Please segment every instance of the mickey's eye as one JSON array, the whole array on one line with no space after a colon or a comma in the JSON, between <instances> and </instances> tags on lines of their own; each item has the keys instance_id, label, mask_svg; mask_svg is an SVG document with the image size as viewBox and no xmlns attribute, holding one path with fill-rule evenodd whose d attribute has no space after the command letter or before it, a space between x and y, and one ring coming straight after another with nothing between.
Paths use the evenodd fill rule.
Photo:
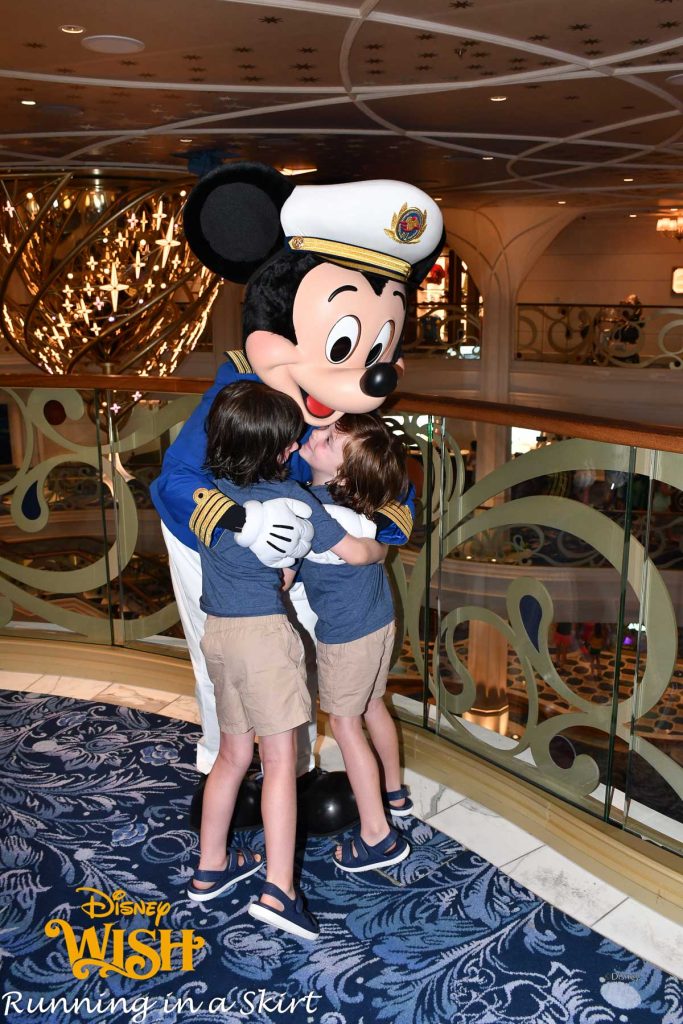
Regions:
<instances>
[{"instance_id":1,"label":"mickey's eye","mask_svg":"<svg viewBox=\"0 0 683 1024\"><path fill-rule=\"evenodd\" d=\"M383 326L370 350L365 362L366 367L375 363L387 349L393 340L394 332L394 321L388 321Z\"/></svg>"},{"instance_id":2,"label":"mickey's eye","mask_svg":"<svg viewBox=\"0 0 683 1024\"><path fill-rule=\"evenodd\" d=\"M335 364L344 362L351 354L357 346L360 335L360 322L353 315L347 315L340 319L330 330L326 343L325 353L328 360Z\"/></svg>"}]
</instances>

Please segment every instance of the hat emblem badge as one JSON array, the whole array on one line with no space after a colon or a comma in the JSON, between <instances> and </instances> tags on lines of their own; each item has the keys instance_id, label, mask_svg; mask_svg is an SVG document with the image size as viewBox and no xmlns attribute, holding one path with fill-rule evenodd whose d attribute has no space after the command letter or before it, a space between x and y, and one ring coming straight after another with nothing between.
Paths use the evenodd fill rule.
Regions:
<instances>
[{"instance_id":1,"label":"hat emblem badge","mask_svg":"<svg viewBox=\"0 0 683 1024\"><path fill-rule=\"evenodd\" d=\"M416 208L409 208L407 203L404 203L400 210L393 215L390 229L384 228L385 234L394 240L406 244L412 244L417 243L424 233L427 225L427 210L422 211Z\"/></svg>"}]
</instances>

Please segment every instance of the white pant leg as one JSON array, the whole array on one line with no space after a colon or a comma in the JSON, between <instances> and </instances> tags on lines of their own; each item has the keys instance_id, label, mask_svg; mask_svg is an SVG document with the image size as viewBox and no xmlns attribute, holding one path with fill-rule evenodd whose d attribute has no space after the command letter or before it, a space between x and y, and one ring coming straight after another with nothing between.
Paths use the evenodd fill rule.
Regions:
<instances>
[{"instance_id":1,"label":"white pant leg","mask_svg":"<svg viewBox=\"0 0 683 1024\"><path fill-rule=\"evenodd\" d=\"M202 735L197 747L197 769L207 775L217 757L220 741L220 733L217 717L213 685L209 677L200 644L204 631L206 616L199 604L202 588L201 560L198 553L181 542L162 523L161 528L168 552L170 573L174 592L195 676L195 693L201 717Z\"/></svg>"},{"instance_id":2,"label":"white pant leg","mask_svg":"<svg viewBox=\"0 0 683 1024\"><path fill-rule=\"evenodd\" d=\"M317 689L316 648L315 629L317 617L309 605L303 584L297 581L291 588L288 593L297 618L300 625L310 638L310 643L306 637L302 637L306 654L307 683L312 703L312 722L302 724L297 730L297 738L298 750L296 771L299 776L315 767L314 751L317 734L316 707Z\"/></svg>"}]
</instances>

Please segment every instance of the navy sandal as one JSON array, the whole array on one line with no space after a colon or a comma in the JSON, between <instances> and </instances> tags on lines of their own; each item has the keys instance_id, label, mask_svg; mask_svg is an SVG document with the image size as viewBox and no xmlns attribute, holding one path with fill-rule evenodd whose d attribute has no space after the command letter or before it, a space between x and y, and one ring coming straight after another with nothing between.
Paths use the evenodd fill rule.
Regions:
<instances>
[{"instance_id":1,"label":"navy sandal","mask_svg":"<svg viewBox=\"0 0 683 1024\"><path fill-rule=\"evenodd\" d=\"M341 857L332 856L336 866L345 871L352 873L359 873L394 865L404 860L410 854L410 847L407 841L397 833L395 829L390 828L389 833L379 842L373 845L367 844L359 834L343 841L341 848Z\"/></svg>"},{"instance_id":2,"label":"navy sandal","mask_svg":"<svg viewBox=\"0 0 683 1024\"><path fill-rule=\"evenodd\" d=\"M412 801L409 796L409 792L407 786L401 786L398 790L387 792L383 794L383 800L385 808L394 816L399 817L404 817L409 815L412 811L414 806ZM394 801L403 799L403 805L399 807L392 806L390 801Z\"/></svg>"},{"instance_id":3,"label":"navy sandal","mask_svg":"<svg viewBox=\"0 0 683 1024\"><path fill-rule=\"evenodd\" d=\"M281 902L284 910L280 910L257 901L250 904L248 912L253 918L304 939L313 940L317 939L319 935L319 927L315 918L304 906L303 895L297 891L293 900L285 892L271 882L265 881L261 895L271 896Z\"/></svg>"},{"instance_id":4,"label":"navy sandal","mask_svg":"<svg viewBox=\"0 0 683 1024\"><path fill-rule=\"evenodd\" d=\"M222 870L212 870L196 869L187 891L187 895L190 900L197 902L207 902L219 896L233 885L258 871L262 865L262 859L257 860L253 852L248 849L237 850L229 848L226 868ZM193 886L193 881L211 883L211 887L206 889L200 889ZM244 859L240 865L239 858L240 853Z\"/></svg>"}]
</instances>

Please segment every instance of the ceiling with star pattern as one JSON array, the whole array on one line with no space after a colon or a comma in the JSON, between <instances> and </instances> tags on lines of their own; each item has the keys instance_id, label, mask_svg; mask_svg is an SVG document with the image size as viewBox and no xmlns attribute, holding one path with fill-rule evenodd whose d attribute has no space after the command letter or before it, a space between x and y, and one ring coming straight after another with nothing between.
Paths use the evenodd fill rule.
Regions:
<instances>
[{"instance_id":1,"label":"ceiling with star pattern","mask_svg":"<svg viewBox=\"0 0 683 1024\"><path fill-rule=\"evenodd\" d=\"M318 168L304 180L318 183L376 177L405 177L453 207L464 200L491 203L547 200L575 205L654 211L683 200L683 0L420 0L369 0L358 7L322 0L117 0L116 4L78 0L23 0L4 15L0 52L0 166L6 171L61 167L108 168L160 177L186 173L190 156L206 149L225 160L254 159L293 169ZM91 46L119 47L120 52L96 52ZM126 36L128 44L100 39Z\"/></svg>"}]
</instances>

